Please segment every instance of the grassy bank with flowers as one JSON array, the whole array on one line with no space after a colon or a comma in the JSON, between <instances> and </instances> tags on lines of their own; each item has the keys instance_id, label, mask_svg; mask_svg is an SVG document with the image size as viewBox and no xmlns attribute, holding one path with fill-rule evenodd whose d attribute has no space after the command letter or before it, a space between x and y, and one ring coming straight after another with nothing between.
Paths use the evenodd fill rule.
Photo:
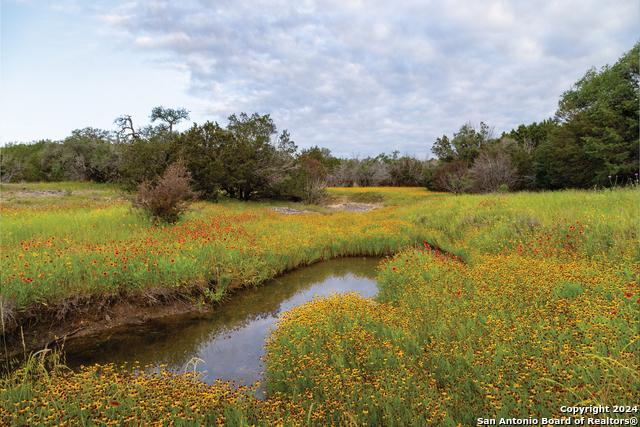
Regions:
<instances>
[{"instance_id":1,"label":"grassy bank with flowers","mask_svg":"<svg viewBox=\"0 0 640 427\"><path fill-rule=\"evenodd\" d=\"M219 204L199 202L181 222L168 225L154 224L113 193L110 197L78 200L72 195L68 197L39 198L28 204L12 203L2 205L2 288L0 292L5 330L16 331L19 325L38 315L47 315L61 319L73 314L74 307L91 299L98 305L100 300L124 295L143 304L146 298L153 299L164 296L193 297L203 296L212 301L221 301L229 291L246 286L257 285L288 270L330 258L364 254L379 255L394 253L402 247L421 242L420 227L402 218L397 206L362 215L340 212L327 215L284 216L268 209L269 204L227 201ZM416 198L430 196L424 189L406 189L398 191L412 194Z\"/></svg>"},{"instance_id":2,"label":"grassy bank with flowers","mask_svg":"<svg viewBox=\"0 0 640 427\"><path fill-rule=\"evenodd\" d=\"M82 420L88 424L259 425L476 425L479 419L565 417L559 406L628 405L634 413L602 413L593 418L637 416L640 392L638 327L640 320L638 226L638 187L613 190L454 196L429 193L418 189L335 189L332 193L389 204L392 199L406 204L363 214L288 217L275 214L258 205L199 205L186 221L162 229L145 224L145 234L135 234L141 227L119 202L71 217L60 223L75 221L76 234L98 224L118 239L89 241L96 265L70 233L49 254L66 254L48 263L59 266L57 273L68 272L89 290L121 291L142 282L112 279L110 272L141 271L151 278L182 277L171 261L188 264L186 271L198 271L200 280L222 294L221 283L258 283L269 274L326 257L360 253L396 253L379 267L379 294L373 301L353 294L319 298L284 314L268 342L265 361L267 401L261 402L226 384L207 388L191 375L154 372L132 374L127 368L91 367L81 374L52 376L39 371L37 362L4 380L0 388L0 420L21 425L33 424L36 416L42 425ZM22 240L12 242L14 265L28 265L23 244L28 232L13 227ZM82 268L60 267L73 252ZM42 217L31 217L30 227L46 222ZM167 279L166 286L181 286L184 282ZM194 401L199 392L211 398ZM3 235L7 224L3 211ZM40 242L40 250L52 247Z\"/></svg>"},{"instance_id":3,"label":"grassy bank with flowers","mask_svg":"<svg viewBox=\"0 0 640 427\"><path fill-rule=\"evenodd\" d=\"M404 249L381 265L378 277L379 295L372 301L352 294L314 300L283 315L267 346L267 388L273 404L286 408L299 425L314 419L309 425L477 425L479 418L494 420L517 418L558 419L574 416L560 411L560 406L629 406L629 413L603 413L589 416L627 419L640 413L640 333L640 315L638 231L638 189L603 192L570 191L551 193L453 197L441 199L438 209L412 205L404 210L404 217L424 226L428 236L422 246Z\"/></svg>"}]
</instances>

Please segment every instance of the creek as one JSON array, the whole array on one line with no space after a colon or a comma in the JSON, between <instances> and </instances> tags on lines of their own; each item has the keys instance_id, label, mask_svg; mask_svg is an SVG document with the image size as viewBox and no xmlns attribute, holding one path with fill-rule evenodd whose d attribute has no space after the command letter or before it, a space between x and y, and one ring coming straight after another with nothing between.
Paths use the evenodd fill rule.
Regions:
<instances>
[{"instance_id":1,"label":"creek","mask_svg":"<svg viewBox=\"0 0 640 427\"><path fill-rule=\"evenodd\" d=\"M137 361L142 365L167 365L166 369L182 370L194 358L203 360L197 366L197 371L204 372L200 379L209 384L217 379L247 385L262 379L262 358L267 338L279 315L294 306L310 301L316 296L325 296L332 293L359 292L364 298L374 297L377 291L375 279L379 258L360 257L330 260L299 269L272 280L259 287L247 289L237 292L221 305L214 303L208 312L197 312L154 320L141 325L117 327L98 334L90 335L71 340L65 344L66 366L76 369L83 365L114 363L118 366L124 363Z\"/></svg>"}]
</instances>

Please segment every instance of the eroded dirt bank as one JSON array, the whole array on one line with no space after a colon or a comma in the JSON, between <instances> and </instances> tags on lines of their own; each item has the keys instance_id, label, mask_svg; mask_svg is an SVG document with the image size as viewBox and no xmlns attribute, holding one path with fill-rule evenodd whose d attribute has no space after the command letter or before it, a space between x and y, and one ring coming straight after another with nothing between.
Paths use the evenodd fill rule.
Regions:
<instances>
[{"instance_id":1,"label":"eroded dirt bank","mask_svg":"<svg viewBox=\"0 0 640 427\"><path fill-rule=\"evenodd\" d=\"M151 304L148 298L135 296L91 298L76 300L74 310L63 319L58 319L55 312L45 307L40 311L31 315L7 337L7 348L1 350L0 361L14 358L22 354L40 350L44 348L53 348L67 339L72 339L104 330L124 325L141 324L154 319L198 311L205 313L211 309L211 305L207 303L199 303L195 300L188 299L176 295L168 297Z\"/></svg>"}]
</instances>

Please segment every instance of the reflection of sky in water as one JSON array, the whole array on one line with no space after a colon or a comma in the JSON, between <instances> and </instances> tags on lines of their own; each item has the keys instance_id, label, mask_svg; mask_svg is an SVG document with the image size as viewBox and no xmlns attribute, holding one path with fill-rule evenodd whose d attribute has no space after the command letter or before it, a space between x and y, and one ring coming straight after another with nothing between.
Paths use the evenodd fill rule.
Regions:
<instances>
[{"instance_id":1,"label":"reflection of sky in water","mask_svg":"<svg viewBox=\"0 0 640 427\"><path fill-rule=\"evenodd\" d=\"M209 313L194 313L162 319L142 325L122 327L91 336L70 341L65 347L68 367L84 365L140 361L143 366L165 364L171 369L182 370L192 358L202 359L204 363L198 363L197 370L205 373L201 379L210 384L217 379L249 385L261 379L263 347L266 343L266 337L281 313L297 305L311 301L316 296L327 296L333 293L359 292L365 299L376 295L375 270L379 260L372 258L347 258L320 263L291 272L255 289L247 289L235 294L222 305L214 305Z\"/></svg>"},{"instance_id":2,"label":"reflection of sky in water","mask_svg":"<svg viewBox=\"0 0 640 427\"><path fill-rule=\"evenodd\" d=\"M263 350L269 330L277 320L277 316L269 315L270 316L254 320L239 330L228 333L224 333L205 343L196 356L206 362L198 364L198 371L207 371L205 382L209 383L214 379L221 379L225 381L235 381L244 380L245 384L253 383L262 377L260 373L262 369L259 357L263 355ZM307 289L298 292L292 297L280 304L279 314L297 305L311 301L315 296L327 296L334 292L342 293L351 292L359 292L363 297L368 298L375 296L377 289L373 280L348 275L341 278L332 277Z\"/></svg>"}]
</instances>

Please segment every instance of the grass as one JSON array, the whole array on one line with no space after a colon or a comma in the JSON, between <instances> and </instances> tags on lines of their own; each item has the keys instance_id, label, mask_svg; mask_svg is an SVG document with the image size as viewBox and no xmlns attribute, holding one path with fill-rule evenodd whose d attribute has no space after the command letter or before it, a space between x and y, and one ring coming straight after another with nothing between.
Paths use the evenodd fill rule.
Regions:
<instances>
[{"instance_id":1,"label":"grass","mask_svg":"<svg viewBox=\"0 0 640 427\"><path fill-rule=\"evenodd\" d=\"M3 296L23 307L38 301L54 302L74 292L119 292L144 288L154 282L166 287L184 286L198 279L215 289L258 283L287 269L337 255L393 253L378 270L379 295L373 300L350 294L319 298L283 314L267 345L265 363L267 402L249 397L248 390L222 384L206 387L191 373L166 372L160 368L94 366L72 375L26 375L20 370L0 382L0 421L17 425L69 423L135 425L159 424L192 425L476 425L478 418L564 418L559 406L628 405L633 413L601 413L591 418L637 416L640 391L639 294L640 255L638 249L638 187L612 190L453 196L416 189L330 189L331 194L354 201L383 203L387 208L362 214L337 213L325 216L280 216L255 203L197 204L186 220L163 228L149 224L118 202L86 207L25 208L19 216L3 209ZM43 234L55 228L57 236Z\"/></svg>"},{"instance_id":2,"label":"grass","mask_svg":"<svg viewBox=\"0 0 640 427\"><path fill-rule=\"evenodd\" d=\"M284 216L268 210L262 204L228 202L215 205L203 202L195 204L192 212L181 223L170 225L155 225L138 213L131 210L127 201L117 200L102 204L78 203L74 201L60 205L37 207L2 207L2 266L4 272L0 296L21 310L42 303L53 308L66 298L94 294L119 294L125 292L140 292L152 286L189 293L189 288L210 288L224 294L220 280L222 276L230 276L227 290L248 284L257 285L289 269L338 256L358 254L379 255L394 252L400 247L421 241L418 226L400 218L393 211L375 212L365 215L339 213L329 216Z\"/></svg>"}]
</instances>

